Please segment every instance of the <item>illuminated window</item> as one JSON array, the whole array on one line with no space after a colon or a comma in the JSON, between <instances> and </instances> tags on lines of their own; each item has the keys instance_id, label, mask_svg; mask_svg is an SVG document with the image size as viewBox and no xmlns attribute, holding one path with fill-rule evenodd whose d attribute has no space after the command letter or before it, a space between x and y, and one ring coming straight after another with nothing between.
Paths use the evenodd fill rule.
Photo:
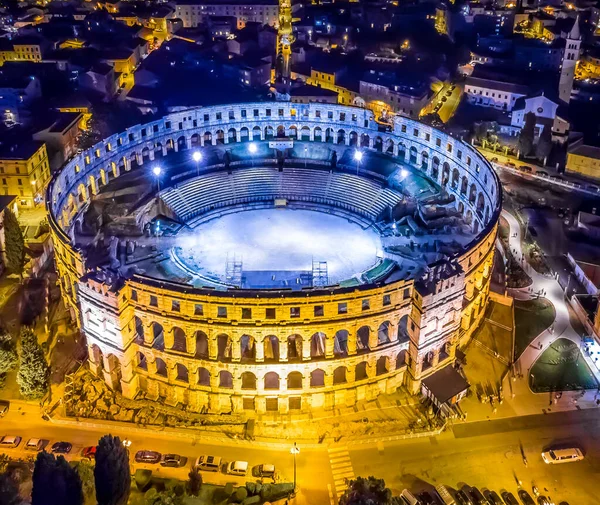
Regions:
<instances>
[{"instance_id":1,"label":"illuminated window","mask_svg":"<svg viewBox=\"0 0 600 505\"><path fill-rule=\"evenodd\" d=\"M366 299L362 300L362 309L363 311L371 309L370 308L370 301L369 299Z\"/></svg>"},{"instance_id":2,"label":"illuminated window","mask_svg":"<svg viewBox=\"0 0 600 505\"><path fill-rule=\"evenodd\" d=\"M391 305L391 296L388 294L387 294L383 296L383 301L382 299L383 306L387 306Z\"/></svg>"},{"instance_id":3,"label":"illuminated window","mask_svg":"<svg viewBox=\"0 0 600 505\"><path fill-rule=\"evenodd\" d=\"M322 305L316 305L318 306L314 306L314 316L316 317L320 317L324 316L324 306Z\"/></svg>"},{"instance_id":4,"label":"illuminated window","mask_svg":"<svg viewBox=\"0 0 600 505\"><path fill-rule=\"evenodd\" d=\"M217 317L222 318L226 318L227 316L227 307L221 306L220 305L217 309Z\"/></svg>"},{"instance_id":5,"label":"illuminated window","mask_svg":"<svg viewBox=\"0 0 600 505\"><path fill-rule=\"evenodd\" d=\"M149 305L153 307L157 307L158 305L157 297L154 295L150 295Z\"/></svg>"},{"instance_id":6,"label":"illuminated window","mask_svg":"<svg viewBox=\"0 0 600 505\"><path fill-rule=\"evenodd\" d=\"M172 300L172 311L176 312L180 312L180 301L176 300Z\"/></svg>"},{"instance_id":7,"label":"illuminated window","mask_svg":"<svg viewBox=\"0 0 600 505\"><path fill-rule=\"evenodd\" d=\"M342 303L338 303L338 314L345 314L348 312L347 307L347 303L345 302L340 302Z\"/></svg>"},{"instance_id":8,"label":"illuminated window","mask_svg":"<svg viewBox=\"0 0 600 505\"><path fill-rule=\"evenodd\" d=\"M300 316L300 307L291 307L290 310L290 317L293 318L299 318Z\"/></svg>"},{"instance_id":9,"label":"illuminated window","mask_svg":"<svg viewBox=\"0 0 600 505\"><path fill-rule=\"evenodd\" d=\"M251 319L252 317L252 309L250 308L242 308L242 319Z\"/></svg>"},{"instance_id":10,"label":"illuminated window","mask_svg":"<svg viewBox=\"0 0 600 505\"><path fill-rule=\"evenodd\" d=\"M203 309L203 305L201 304L195 304L195 306L194 315L199 316L200 316L204 315Z\"/></svg>"}]
</instances>

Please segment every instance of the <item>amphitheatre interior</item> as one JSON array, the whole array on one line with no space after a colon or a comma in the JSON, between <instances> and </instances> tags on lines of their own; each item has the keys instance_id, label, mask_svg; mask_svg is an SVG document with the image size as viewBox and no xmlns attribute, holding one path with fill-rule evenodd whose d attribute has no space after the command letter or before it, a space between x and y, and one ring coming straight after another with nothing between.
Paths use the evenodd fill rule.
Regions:
<instances>
[{"instance_id":1,"label":"amphitheatre interior","mask_svg":"<svg viewBox=\"0 0 600 505\"><path fill-rule=\"evenodd\" d=\"M501 197L499 180L490 165L468 144L414 120L396 117L391 125L378 124L369 110L335 105L267 102L206 107L177 112L115 134L68 161L48 186L47 205L63 299L87 340L90 370L127 399L145 398L200 413L287 413L354 405L405 386L413 393L436 394L422 388L423 381L442 383L449 377L465 386L453 365L456 348L466 343L483 317L487 303Z\"/></svg>"}]
</instances>

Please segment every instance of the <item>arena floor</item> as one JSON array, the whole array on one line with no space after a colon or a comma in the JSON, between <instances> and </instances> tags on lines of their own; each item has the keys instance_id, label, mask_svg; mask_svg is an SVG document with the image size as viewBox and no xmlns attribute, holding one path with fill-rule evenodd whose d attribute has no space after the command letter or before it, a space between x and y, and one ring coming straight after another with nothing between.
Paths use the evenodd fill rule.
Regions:
<instances>
[{"instance_id":1,"label":"arena floor","mask_svg":"<svg viewBox=\"0 0 600 505\"><path fill-rule=\"evenodd\" d=\"M178 236L174 251L190 272L194 271L201 276L226 280L227 262L237 261L242 263L244 272L279 272L280 277L286 272L312 271L312 261L327 261L329 283L336 283L350 278L374 265L381 250L381 241L378 231L371 229L363 230L360 226L343 218L315 211L284 209L266 209L245 211L227 215L200 225L191 232ZM243 287L264 287L263 275L257 286L247 285Z\"/></svg>"}]
</instances>

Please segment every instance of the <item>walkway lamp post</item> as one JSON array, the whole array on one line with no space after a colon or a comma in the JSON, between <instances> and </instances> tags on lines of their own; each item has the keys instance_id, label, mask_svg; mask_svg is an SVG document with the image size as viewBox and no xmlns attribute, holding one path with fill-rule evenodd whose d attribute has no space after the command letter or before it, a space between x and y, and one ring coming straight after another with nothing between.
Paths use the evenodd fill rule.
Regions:
<instances>
[{"instance_id":1,"label":"walkway lamp post","mask_svg":"<svg viewBox=\"0 0 600 505\"><path fill-rule=\"evenodd\" d=\"M357 163L357 175L359 174L359 170L360 164L363 158L363 153L360 151L355 149L353 157L354 159Z\"/></svg>"},{"instance_id":2,"label":"walkway lamp post","mask_svg":"<svg viewBox=\"0 0 600 505\"><path fill-rule=\"evenodd\" d=\"M290 452L293 456L293 485L294 493L296 490L296 481L297 483L296 474L296 456L300 453L300 449L297 446L296 442L295 441L293 446L290 450Z\"/></svg>"},{"instance_id":3,"label":"walkway lamp post","mask_svg":"<svg viewBox=\"0 0 600 505\"><path fill-rule=\"evenodd\" d=\"M257 153L258 149L256 143L252 142L251 142L248 147L248 150L251 156L252 164L253 167L254 165L254 155Z\"/></svg>"},{"instance_id":4,"label":"walkway lamp post","mask_svg":"<svg viewBox=\"0 0 600 505\"><path fill-rule=\"evenodd\" d=\"M157 181L157 185L158 193L160 193L160 176L162 172L162 170L160 166L156 166L152 169L154 176L155 176ZM157 197L158 199L158 194Z\"/></svg>"},{"instance_id":5,"label":"walkway lamp post","mask_svg":"<svg viewBox=\"0 0 600 505\"><path fill-rule=\"evenodd\" d=\"M308 148L306 145L304 148L305 167L306 170L307 164Z\"/></svg>"},{"instance_id":6,"label":"walkway lamp post","mask_svg":"<svg viewBox=\"0 0 600 505\"><path fill-rule=\"evenodd\" d=\"M203 157L201 152L197 150L193 152L192 157L196 165L197 172L197 176L199 176L199 164L202 160Z\"/></svg>"}]
</instances>

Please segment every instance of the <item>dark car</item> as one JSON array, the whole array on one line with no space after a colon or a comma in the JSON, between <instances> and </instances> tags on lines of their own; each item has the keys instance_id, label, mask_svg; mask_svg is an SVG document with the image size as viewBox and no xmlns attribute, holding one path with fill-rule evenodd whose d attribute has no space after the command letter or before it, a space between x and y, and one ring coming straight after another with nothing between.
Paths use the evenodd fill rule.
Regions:
<instances>
[{"instance_id":1,"label":"dark car","mask_svg":"<svg viewBox=\"0 0 600 505\"><path fill-rule=\"evenodd\" d=\"M419 494L418 493L418 498L423 505L439 505L439 503L429 492L425 491Z\"/></svg>"},{"instance_id":2,"label":"dark car","mask_svg":"<svg viewBox=\"0 0 600 505\"><path fill-rule=\"evenodd\" d=\"M474 501L473 501L469 495L462 490L458 490L456 494L456 501L461 505L475 505Z\"/></svg>"},{"instance_id":3,"label":"dark car","mask_svg":"<svg viewBox=\"0 0 600 505\"><path fill-rule=\"evenodd\" d=\"M162 457L161 453L154 451L140 450L135 455L135 461L139 463L144 463L155 464L160 462Z\"/></svg>"},{"instance_id":4,"label":"dark car","mask_svg":"<svg viewBox=\"0 0 600 505\"><path fill-rule=\"evenodd\" d=\"M67 454L71 451L72 447L72 443L66 442L60 441L62 442L57 442L51 446L51 452L57 454Z\"/></svg>"},{"instance_id":5,"label":"dark car","mask_svg":"<svg viewBox=\"0 0 600 505\"><path fill-rule=\"evenodd\" d=\"M500 497L495 491L486 490L483 494L491 505L503 505L502 499Z\"/></svg>"},{"instance_id":6,"label":"dark car","mask_svg":"<svg viewBox=\"0 0 600 505\"><path fill-rule=\"evenodd\" d=\"M489 505L488 501L487 500L483 495L479 489L475 487L470 488L470 493L476 505Z\"/></svg>"},{"instance_id":7,"label":"dark car","mask_svg":"<svg viewBox=\"0 0 600 505\"><path fill-rule=\"evenodd\" d=\"M0 400L0 417L4 417L8 412L9 411L10 405L9 401L4 400Z\"/></svg>"},{"instance_id":8,"label":"dark car","mask_svg":"<svg viewBox=\"0 0 600 505\"><path fill-rule=\"evenodd\" d=\"M506 491L501 494L501 495L506 505L520 505L519 503L512 493Z\"/></svg>"},{"instance_id":9,"label":"dark car","mask_svg":"<svg viewBox=\"0 0 600 505\"><path fill-rule=\"evenodd\" d=\"M520 498L524 505L536 505L535 502L528 492L524 490L519 490L518 493L519 498Z\"/></svg>"},{"instance_id":10,"label":"dark car","mask_svg":"<svg viewBox=\"0 0 600 505\"><path fill-rule=\"evenodd\" d=\"M538 505L553 505L553 503L548 497L541 495L537 498Z\"/></svg>"},{"instance_id":11,"label":"dark car","mask_svg":"<svg viewBox=\"0 0 600 505\"><path fill-rule=\"evenodd\" d=\"M168 467L178 467L182 466L183 462L182 458L180 455L174 454L166 454L162 457L162 461L160 462L161 466Z\"/></svg>"}]
</instances>

